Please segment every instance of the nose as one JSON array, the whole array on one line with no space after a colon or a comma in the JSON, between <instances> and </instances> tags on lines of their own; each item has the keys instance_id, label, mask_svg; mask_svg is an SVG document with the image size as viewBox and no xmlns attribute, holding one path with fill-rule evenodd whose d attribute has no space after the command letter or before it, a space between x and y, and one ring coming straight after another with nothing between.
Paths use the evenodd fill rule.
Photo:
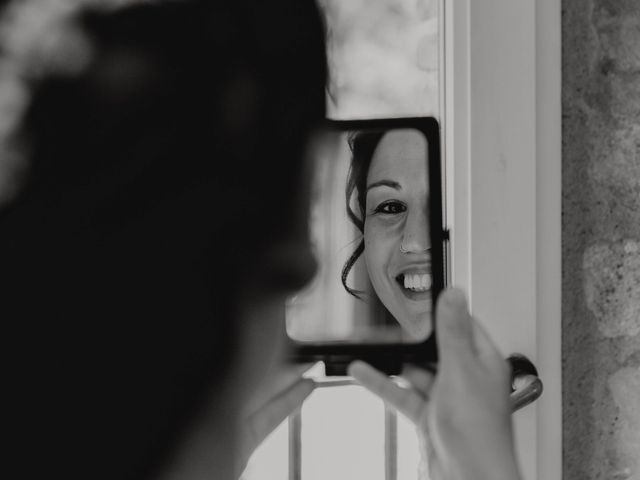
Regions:
<instances>
[{"instance_id":1,"label":"nose","mask_svg":"<svg viewBox=\"0 0 640 480\"><path fill-rule=\"evenodd\" d=\"M429 225L428 218L425 212L419 211L413 211L408 214L405 221L402 239L400 249L402 253L423 253L429 250L431 246L430 243Z\"/></svg>"}]
</instances>

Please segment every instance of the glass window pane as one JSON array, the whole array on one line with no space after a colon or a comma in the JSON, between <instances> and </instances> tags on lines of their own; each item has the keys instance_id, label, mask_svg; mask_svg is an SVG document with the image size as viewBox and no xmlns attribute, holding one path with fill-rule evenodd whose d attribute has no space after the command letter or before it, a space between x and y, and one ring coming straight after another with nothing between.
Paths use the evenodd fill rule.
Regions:
<instances>
[{"instance_id":1,"label":"glass window pane","mask_svg":"<svg viewBox=\"0 0 640 480\"><path fill-rule=\"evenodd\" d=\"M302 407L302 480L355 480L359 479L374 480L384 480L384 405L379 399L358 385L317 389Z\"/></svg>"},{"instance_id":2,"label":"glass window pane","mask_svg":"<svg viewBox=\"0 0 640 480\"><path fill-rule=\"evenodd\" d=\"M319 4L324 13L327 27L327 49L330 73L328 89L328 113L331 118L342 119L395 117L400 116L438 116L440 97L440 0L319 0Z\"/></svg>"}]
</instances>

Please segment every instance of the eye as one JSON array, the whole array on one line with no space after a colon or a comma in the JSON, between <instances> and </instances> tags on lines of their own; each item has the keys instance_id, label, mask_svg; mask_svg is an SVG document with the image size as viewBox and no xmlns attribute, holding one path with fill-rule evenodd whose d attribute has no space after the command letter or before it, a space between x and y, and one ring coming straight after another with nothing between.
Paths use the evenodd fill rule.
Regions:
<instances>
[{"instance_id":1,"label":"eye","mask_svg":"<svg viewBox=\"0 0 640 480\"><path fill-rule=\"evenodd\" d=\"M393 215L402 213L406 211L406 206L402 202L396 201L388 201L382 203L376 207L373 212L375 214L382 214Z\"/></svg>"}]
</instances>

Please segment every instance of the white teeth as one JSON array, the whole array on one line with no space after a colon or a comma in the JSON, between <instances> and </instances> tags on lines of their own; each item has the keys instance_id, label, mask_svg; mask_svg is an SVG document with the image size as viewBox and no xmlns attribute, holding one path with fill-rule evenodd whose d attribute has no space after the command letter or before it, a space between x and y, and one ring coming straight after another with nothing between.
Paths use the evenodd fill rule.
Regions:
<instances>
[{"instance_id":1,"label":"white teeth","mask_svg":"<svg viewBox=\"0 0 640 480\"><path fill-rule=\"evenodd\" d=\"M413 287L412 277L408 275L404 275L404 287L408 289Z\"/></svg>"},{"instance_id":2,"label":"white teeth","mask_svg":"<svg viewBox=\"0 0 640 480\"><path fill-rule=\"evenodd\" d=\"M404 275L404 288L416 291L425 291L431 288L432 283L430 275L426 274L414 274L412 275Z\"/></svg>"}]
</instances>

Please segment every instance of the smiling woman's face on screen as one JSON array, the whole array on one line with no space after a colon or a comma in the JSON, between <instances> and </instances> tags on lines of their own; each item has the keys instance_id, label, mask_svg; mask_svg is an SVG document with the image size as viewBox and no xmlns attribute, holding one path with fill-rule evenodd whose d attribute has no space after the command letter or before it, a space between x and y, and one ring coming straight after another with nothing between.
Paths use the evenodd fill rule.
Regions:
<instances>
[{"instance_id":1,"label":"smiling woman's face on screen","mask_svg":"<svg viewBox=\"0 0 640 480\"><path fill-rule=\"evenodd\" d=\"M366 208L364 226L364 255L370 280L378 297L407 333L417 339L424 340L432 332L431 315L432 306L431 287L432 282L428 206L428 195L427 140L420 131L409 129L391 130L384 135L375 149L367 176Z\"/></svg>"}]
</instances>

